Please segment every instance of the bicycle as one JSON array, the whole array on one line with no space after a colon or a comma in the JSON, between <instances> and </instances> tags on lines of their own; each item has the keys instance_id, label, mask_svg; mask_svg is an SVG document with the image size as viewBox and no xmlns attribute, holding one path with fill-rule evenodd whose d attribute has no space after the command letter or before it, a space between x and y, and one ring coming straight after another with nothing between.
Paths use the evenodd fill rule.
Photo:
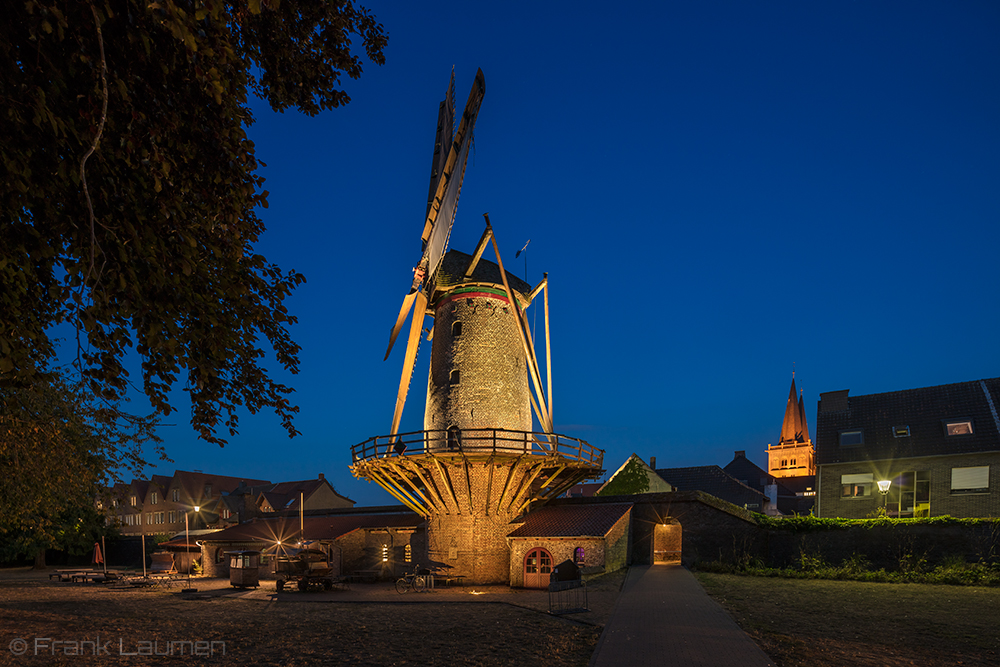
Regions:
<instances>
[{"instance_id":1,"label":"bicycle","mask_svg":"<svg viewBox=\"0 0 1000 667\"><path fill-rule=\"evenodd\" d=\"M403 574L395 583L396 590L400 594L404 594L409 588L415 592L420 592L426 589L428 581L426 577L430 576L428 569L421 569L419 565L415 565L412 572Z\"/></svg>"}]
</instances>

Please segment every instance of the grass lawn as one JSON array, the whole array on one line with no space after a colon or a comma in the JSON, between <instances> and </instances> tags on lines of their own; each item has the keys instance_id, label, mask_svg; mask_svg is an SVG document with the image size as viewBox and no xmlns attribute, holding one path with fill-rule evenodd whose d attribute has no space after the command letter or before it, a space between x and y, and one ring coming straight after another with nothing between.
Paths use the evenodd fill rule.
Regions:
<instances>
[{"instance_id":1,"label":"grass lawn","mask_svg":"<svg viewBox=\"0 0 1000 667\"><path fill-rule=\"evenodd\" d=\"M779 667L886 666L916 665L927 667L962 665L995 666L1000 664L1000 588L912 584L889 584L844 581L783 579L708 573L696 575L709 594L727 609L743 629L747 631Z\"/></svg>"}]
</instances>

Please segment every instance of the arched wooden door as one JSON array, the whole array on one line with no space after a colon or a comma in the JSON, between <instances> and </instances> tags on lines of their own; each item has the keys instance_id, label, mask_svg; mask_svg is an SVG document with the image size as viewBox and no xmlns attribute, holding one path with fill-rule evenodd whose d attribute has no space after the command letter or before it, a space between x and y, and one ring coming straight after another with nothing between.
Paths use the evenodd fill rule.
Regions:
<instances>
[{"instance_id":1,"label":"arched wooden door","mask_svg":"<svg viewBox=\"0 0 1000 667\"><path fill-rule=\"evenodd\" d=\"M552 569L552 558L550 553L546 550L542 548L534 548L528 552L524 560L524 588L547 588L549 583L550 576Z\"/></svg>"}]
</instances>

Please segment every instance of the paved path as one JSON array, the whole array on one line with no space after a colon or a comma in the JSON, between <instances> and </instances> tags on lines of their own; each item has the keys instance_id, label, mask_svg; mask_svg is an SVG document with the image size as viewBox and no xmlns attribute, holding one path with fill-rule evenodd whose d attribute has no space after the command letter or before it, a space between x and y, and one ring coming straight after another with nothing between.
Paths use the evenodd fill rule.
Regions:
<instances>
[{"instance_id":1,"label":"paved path","mask_svg":"<svg viewBox=\"0 0 1000 667\"><path fill-rule=\"evenodd\" d=\"M632 566L625 584L590 662L590 667L641 667L647 665L661 667L773 667L774 663L731 618L723 608L709 597L691 573L680 565Z\"/></svg>"}]
</instances>

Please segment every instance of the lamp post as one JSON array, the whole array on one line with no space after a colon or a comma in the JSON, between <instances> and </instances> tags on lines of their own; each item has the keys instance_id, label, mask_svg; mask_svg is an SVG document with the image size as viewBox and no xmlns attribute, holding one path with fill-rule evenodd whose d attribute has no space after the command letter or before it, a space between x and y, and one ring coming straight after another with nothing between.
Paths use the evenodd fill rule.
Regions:
<instances>
[{"instance_id":1,"label":"lamp post","mask_svg":"<svg viewBox=\"0 0 1000 667\"><path fill-rule=\"evenodd\" d=\"M191 563L189 545L190 545L189 530L189 518L190 510L185 513L185 550L189 555L187 567L188 571L187 573L188 589L191 590L190 576L193 563ZM196 514L200 510L200 506L194 506L193 510Z\"/></svg>"},{"instance_id":2,"label":"lamp post","mask_svg":"<svg viewBox=\"0 0 1000 667\"><path fill-rule=\"evenodd\" d=\"M883 511L887 510L887 496L889 492L891 485L891 480L879 480L877 483L878 490L883 497Z\"/></svg>"}]
</instances>

